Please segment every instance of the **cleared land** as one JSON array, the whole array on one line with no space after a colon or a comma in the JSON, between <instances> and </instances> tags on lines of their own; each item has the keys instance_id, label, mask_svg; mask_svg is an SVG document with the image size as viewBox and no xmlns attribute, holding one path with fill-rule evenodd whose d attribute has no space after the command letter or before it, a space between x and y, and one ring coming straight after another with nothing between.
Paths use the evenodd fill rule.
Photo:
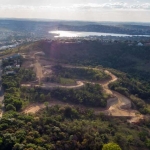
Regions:
<instances>
[{"instance_id":1,"label":"cleared land","mask_svg":"<svg viewBox=\"0 0 150 150\"><path fill-rule=\"evenodd\" d=\"M107 94L112 95L112 98L108 99L107 102L107 107L106 109L98 108L92 108L96 114L101 113L101 112L107 115L116 116L125 116L130 117L132 118L128 121L131 122L136 122L143 118L143 116L141 115L138 114L140 113L136 110L133 110L131 107L131 100L124 96L119 93L113 91L109 89L108 85L112 82L115 82L117 79L117 77L107 70L105 70L105 73L112 77L111 78L110 80L99 83ZM24 84L21 86L26 86L30 87L31 86L35 86L47 89L60 87L63 88L79 88L85 85L85 81L81 81L81 80L76 82L76 85L70 86L66 86L55 83L45 83L39 84L46 73L42 73L45 72L46 72L50 74L52 73L51 67L55 64L47 65L51 63L47 61L44 61L44 66L38 57L35 57L35 62L34 66L36 71L36 75L39 83L29 84ZM35 113L41 109L47 107L43 104L34 104L29 107L28 107L22 112L27 113ZM49 101L49 102L48 106L50 107L54 105L60 105L64 106L69 105L78 107L83 108L87 108L85 107L80 105L76 105L65 103L55 100L53 101ZM63 67L72 68L88 68L86 67L80 67L68 65L63 65ZM94 84L97 82L91 82ZM94 68L92 69L96 69L98 68Z\"/></svg>"}]
</instances>

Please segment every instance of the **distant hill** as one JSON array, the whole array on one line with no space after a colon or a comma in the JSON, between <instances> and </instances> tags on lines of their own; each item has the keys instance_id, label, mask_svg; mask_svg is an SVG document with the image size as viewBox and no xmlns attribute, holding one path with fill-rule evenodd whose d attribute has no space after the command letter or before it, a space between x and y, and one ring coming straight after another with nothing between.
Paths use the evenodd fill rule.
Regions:
<instances>
[{"instance_id":1,"label":"distant hill","mask_svg":"<svg viewBox=\"0 0 150 150\"><path fill-rule=\"evenodd\" d=\"M89 25L79 26L63 25L58 25L58 30L63 30L74 31L78 31L83 32L81 31L88 32L95 32L112 33L128 34L131 35L150 35L150 26L146 26L134 25L125 25L119 26L103 25Z\"/></svg>"},{"instance_id":2,"label":"distant hill","mask_svg":"<svg viewBox=\"0 0 150 150\"><path fill-rule=\"evenodd\" d=\"M11 19L13 20L5 19L0 19L0 28L3 28L17 32L31 33L31 32L35 33L39 32L39 34L49 33L48 32L48 31L53 30L63 30L78 31L83 32L81 31L92 32L96 32L113 33L117 33L135 35L150 35L150 28L149 24L145 24L123 23L96 22L90 22L72 21L63 21L47 20L41 21L43 20L34 20L16 19Z\"/></svg>"}]
</instances>

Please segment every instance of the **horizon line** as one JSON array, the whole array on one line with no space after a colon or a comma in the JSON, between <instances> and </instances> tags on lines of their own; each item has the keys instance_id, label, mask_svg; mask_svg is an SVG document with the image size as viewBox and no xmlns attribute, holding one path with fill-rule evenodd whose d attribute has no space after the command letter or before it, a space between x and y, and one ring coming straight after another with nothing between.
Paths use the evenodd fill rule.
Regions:
<instances>
[{"instance_id":1,"label":"horizon line","mask_svg":"<svg viewBox=\"0 0 150 150\"><path fill-rule=\"evenodd\" d=\"M22 20L26 21L24 20L33 21L48 21L46 22L51 21L59 21L74 22L85 22L98 23L103 22L110 23L108 22L113 23L111 22L116 23L141 23L150 24L150 22L136 21L100 21L86 20L73 20L67 19L69 20L65 19L56 19L42 18L24 18L12 17L14 18L8 17L0 17L0 20Z\"/></svg>"}]
</instances>

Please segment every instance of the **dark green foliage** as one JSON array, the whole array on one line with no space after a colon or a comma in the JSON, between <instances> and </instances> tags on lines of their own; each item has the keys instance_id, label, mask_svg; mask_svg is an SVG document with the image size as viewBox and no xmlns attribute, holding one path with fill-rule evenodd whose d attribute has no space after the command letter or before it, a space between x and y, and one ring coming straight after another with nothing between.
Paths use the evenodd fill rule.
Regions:
<instances>
[{"instance_id":1,"label":"dark green foliage","mask_svg":"<svg viewBox=\"0 0 150 150\"><path fill-rule=\"evenodd\" d=\"M21 79L22 82L33 81L36 79L36 76L34 72L33 73L33 69L27 69L21 68L18 73L18 75Z\"/></svg>"},{"instance_id":2,"label":"dark green foliage","mask_svg":"<svg viewBox=\"0 0 150 150\"><path fill-rule=\"evenodd\" d=\"M108 95L104 94L102 87L98 84L93 85L88 83L88 84L85 85L85 87L78 89L64 89L60 88L52 90L51 92L51 96L57 99L62 100L62 101L71 103L80 104L87 106L100 107L106 107L107 103Z\"/></svg>"},{"instance_id":3,"label":"dark green foliage","mask_svg":"<svg viewBox=\"0 0 150 150\"><path fill-rule=\"evenodd\" d=\"M6 104L6 111L7 111L11 110L16 111L16 109L12 104L8 104L7 106Z\"/></svg>"},{"instance_id":4,"label":"dark green foliage","mask_svg":"<svg viewBox=\"0 0 150 150\"><path fill-rule=\"evenodd\" d=\"M106 107L106 99L108 99L108 95L105 95L101 86L97 84L95 85L87 84L80 89L63 89L59 88L50 90L44 90L40 88L30 88L20 87L20 82L34 80L35 74L30 70L21 70L16 70L17 74L13 76L3 76L2 80L5 91L5 97L4 102L6 110L8 110L0 121L0 150L16 150L20 149L25 150L72 150L76 149L83 150L102 150L104 144L111 143L115 143L120 146L122 150L138 150L136 149L147 150L150 148L150 123L149 119L140 122L140 124L131 124L126 122L127 118L114 118L106 116L103 114L95 115L92 109L82 109L66 106L68 107L63 107L57 106L51 107L46 103L45 103L46 109L45 109L34 115L27 115L15 112L16 109L18 112L26 101L33 102L45 102L50 99L51 98L55 98L66 102L85 105L85 106L102 107ZM77 44L80 46L70 44L66 46L66 45L53 42L49 45L41 48L49 53L51 58L57 59L61 62L84 65L90 65L95 66L101 64L108 67L112 67L120 69L130 73L132 75L140 71L134 66L138 63L136 61L144 58L147 62L149 59L149 48L129 47L124 44L110 44L104 45L98 42L91 42L85 41L81 44ZM139 110L143 113L148 113L149 111L146 103L149 103L149 90L150 88L149 83L141 82L132 76L120 73L116 73L120 78L117 82L110 85L112 89L120 92L130 98ZM99 77L91 72L86 70L78 72L80 69L75 71L72 69L62 69L58 74L67 78L72 77L70 78L85 76L85 79L99 81ZM134 56L138 59L132 59L128 56ZM143 79L139 73L136 77ZM132 68L135 68L134 72L131 72ZM144 78L148 76L150 74L145 74Z\"/></svg>"},{"instance_id":5,"label":"dark green foliage","mask_svg":"<svg viewBox=\"0 0 150 150\"><path fill-rule=\"evenodd\" d=\"M55 41L51 43L48 43L44 41L38 43L38 47L45 52L50 59L55 60L61 63L76 64L76 65L89 66L96 66L101 65L105 67L108 67L123 71L128 73L135 77L139 78L146 81L150 79L150 48L149 46L145 46L141 47L137 46L137 43L133 44L133 46L128 46L128 43L120 43L122 42L114 43L105 43L98 41L89 41L83 40L81 44L75 43L69 43L71 44L62 43Z\"/></svg>"},{"instance_id":6,"label":"dark green foliage","mask_svg":"<svg viewBox=\"0 0 150 150\"><path fill-rule=\"evenodd\" d=\"M85 106L94 107L106 107L107 103L107 99L109 98L109 95L105 94L103 91L102 87L98 84L91 84L87 83L84 87L78 89L74 89L58 88L47 90L39 88L28 88L22 87L21 89L22 97L26 98L27 100L27 97L30 102L44 102L49 100L52 98L57 99L64 102L72 103L77 104L81 104Z\"/></svg>"},{"instance_id":7,"label":"dark green foliage","mask_svg":"<svg viewBox=\"0 0 150 150\"><path fill-rule=\"evenodd\" d=\"M44 110L40 112L36 115L29 115L21 114L14 112L9 112L5 113L3 117L0 121L0 150L13 150L24 149L22 150L31 149L35 150L40 149L45 150L50 149L54 150L59 149L65 150L66 149L75 149L86 150L84 149L93 150L102 150L102 148L106 147L105 144L114 142L113 146L119 147L120 146L122 150L135 150L139 149L147 150L149 147L150 136L150 132L148 128L149 120L147 120L140 124L140 126L126 123L124 119L110 118L106 116L98 115L97 116L93 114L89 118L89 113L91 113L91 110L84 110L77 108L67 106L67 107L54 106ZM108 146L112 146L112 144L108 144Z\"/></svg>"},{"instance_id":8,"label":"dark green foliage","mask_svg":"<svg viewBox=\"0 0 150 150\"><path fill-rule=\"evenodd\" d=\"M6 110L17 110L17 111L21 109L23 104L26 100L26 97L24 97L23 98L22 93L24 91L20 90L20 86L21 82L27 81L31 81L35 80L35 75L31 69L19 69L16 75L3 75L2 78L2 85L4 89L5 93L4 98L4 103Z\"/></svg>"},{"instance_id":9,"label":"dark green foliage","mask_svg":"<svg viewBox=\"0 0 150 150\"><path fill-rule=\"evenodd\" d=\"M111 77L104 72L104 70L99 70L95 68L96 69L88 68L71 68L63 67L60 65L56 65L58 66L53 66L53 71L54 71L56 76L65 77L63 78L79 79L91 81L100 81L109 80Z\"/></svg>"},{"instance_id":10,"label":"dark green foliage","mask_svg":"<svg viewBox=\"0 0 150 150\"><path fill-rule=\"evenodd\" d=\"M127 74L122 73L111 69L111 72L115 74L115 75L119 77L119 80L115 82L110 84L109 86L111 89L116 91L126 96L131 99L134 104L141 113L146 114L150 114L150 110L148 106L146 105L150 103L150 90L149 86L144 83L146 82L141 82L137 79L133 78Z\"/></svg>"},{"instance_id":11,"label":"dark green foliage","mask_svg":"<svg viewBox=\"0 0 150 150\"><path fill-rule=\"evenodd\" d=\"M35 74L32 69L26 69L20 68L22 69L18 69L17 68L16 73L15 75L3 75L2 78L2 84L4 89L8 89L12 87L20 87L21 82L28 81L34 81L36 78Z\"/></svg>"},{"instance_id":12,"label":"dark green foliage","mask_svg":"<svg viewBox=\"0 0 150 150\"><path fill-rule=\"evenodd\" d=\"M22 65L23 61L23 57L20 55L16 56L18 55L16 54L15 53L16 57L11 57L11 56L6 59L3 59L2 64L3 69L5 69L6 66L12 66L12 68L14 68L16 63L20 65ZM13 56L13 55L12 54L12 56Z\"/></svg>"}]
</instances>

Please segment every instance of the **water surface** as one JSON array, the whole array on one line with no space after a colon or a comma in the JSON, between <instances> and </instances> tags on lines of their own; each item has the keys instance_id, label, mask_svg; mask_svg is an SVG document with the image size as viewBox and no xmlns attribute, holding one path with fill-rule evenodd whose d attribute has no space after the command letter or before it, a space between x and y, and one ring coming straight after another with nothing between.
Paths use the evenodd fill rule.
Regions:
<instances>
[{"instance_id":1,"label":"water surface","mask_svg":"<svg viewBox=\"0 0 150 150\"><path fill-rule=\"evenodd\" d=\"M55 34L54 38L55 37L80 37L95 36L115 36L124 37L131 36L133 35L121 34L109 33L95 32L84 32L70 31L51 31L48 33Z\"/></svg>"}]
</instances>

